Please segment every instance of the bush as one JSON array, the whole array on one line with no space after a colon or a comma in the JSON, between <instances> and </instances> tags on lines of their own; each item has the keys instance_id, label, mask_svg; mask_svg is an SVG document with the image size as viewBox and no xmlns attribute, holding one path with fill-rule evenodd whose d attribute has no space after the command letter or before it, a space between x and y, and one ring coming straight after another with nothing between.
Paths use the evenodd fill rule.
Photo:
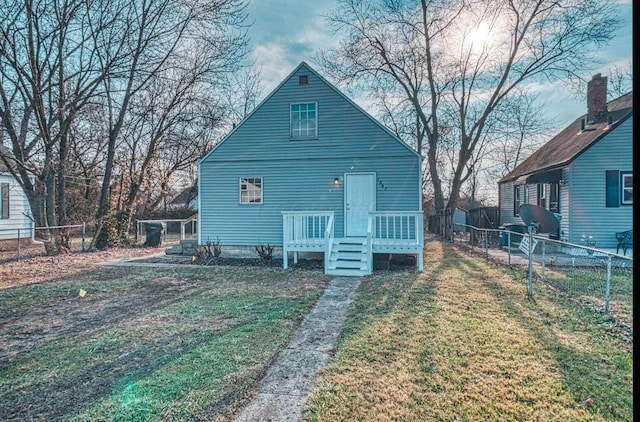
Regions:
<instances>
[{"instance_id":1,"label":"bush","mask_svg":"<svg viewBox=\"0 0 640 422\"><path fill-rule=\"evenodd\" d=\"M268 243L265 247L265 245L256 246L255 249L258 254L264 263L265 262L269 262L272 260L274 247L271 247Z\"/></svg>"},{"instance_id":2,"label":"bush","mask_svg":"<svg viewBox=\"0 0 640 422\"><path fill-rule=\"evenodd\" d=\"M127 246L131 244L128 231L129 225L129 218L127 213L120 213L107 216L103 221L102 228L95 241L95 245L97 249L105 249L106 247Z\"/></svg>"},{"instance_id":3,"label":"bush","mask_svg":"<svg viewBox=\"0 0 640 422\"><path fill-rule=\"evenodd\" d=\"M219 238L213 243L209 238L204 245L198 245L196 248L196 253L193 260L199 263L207 264L216 259L221 255L222 249Z\"/></svg>"}]
</instances>

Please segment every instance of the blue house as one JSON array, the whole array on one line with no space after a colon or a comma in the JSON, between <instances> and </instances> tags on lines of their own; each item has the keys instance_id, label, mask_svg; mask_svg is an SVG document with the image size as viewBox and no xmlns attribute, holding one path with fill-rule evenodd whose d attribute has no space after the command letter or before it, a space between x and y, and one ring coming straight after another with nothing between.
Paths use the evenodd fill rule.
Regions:
<instances>
[{"instance_id":1,"label":"blue house","mask_svg":"<svg viewBox=\"0 0 640 422\"><path fill-rule=\"evenodd\" d=\"M217 241L224 246L250 247L268 245L282 248L283 267L287 268L290 254L297 263L299 252L323 252L326 273L341 275L364 275L372 272L373 253L416 254L418 268L422 271L423 228L421 182L421 156L353 102L308 65L303 62L248 116L199 162L198 207L198 242Z\"/></svg>"},{"instance_id":2,"label":"blue house","mask_svg":"<svg viewBox=\"0 0 640 422\"><path fill-rule=\"evenodd\" d=\"M543 207L561 216L558 233L553 233L551 237L574 244L584 244L587 238L599 249L617 250L618 240L616 234L633 229L633 96L631 92L607 103L607 78L597 73L587 85L587 114L579 117L499 181L500 224L523 223L518 213L521 204L529 203Z\"/></svg>"}]
</instances>

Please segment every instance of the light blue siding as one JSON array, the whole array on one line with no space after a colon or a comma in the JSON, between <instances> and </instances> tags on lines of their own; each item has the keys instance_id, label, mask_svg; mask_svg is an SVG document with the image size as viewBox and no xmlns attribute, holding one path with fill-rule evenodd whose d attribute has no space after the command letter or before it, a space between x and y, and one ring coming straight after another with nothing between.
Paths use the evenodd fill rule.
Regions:
<instances>
[{"instance_id":1,"label":"light blue siding","mask_svg":"<svg viewBox=\"0 0 640 422\"><path fill-rule=\"evenodd\" d=\"M310 159L356 157L417 156L407 146L395 140L366 114L357 109L354 105L307 68L303 66L283 83L280 87L226 138L205 160L210 161L241 161L279 159ZM317 102L318 134L317 139L292 140L290 134L290 105L296 103L310 103ZM298 85L299 75L308 75L309 85Z\"/></svg>"},{"instance_id":2,"label":"light blue siding","mask_svg":"<svg viewBox=\"0 0 640 422\"><path fill-rule=\"evenodd\" d=\"M302 65L220 144L199 163L199 206L200 242L219 239L221 244L244 246L267 244L278 246L282 244L282 211L335 211L335 236L342 237L344 229L344 174L351 172L376 172L376 207L378 211L416 211L421 209L420 180L420 157L328 84L313 71ZM317 103L318 138L309 140L291 140L290 135L290 107L291 103ZM239 178L263 177L263 204L239 204ZM298 85L299 75L308 75L309 85ZM340 178L340 183L334 184L336 178Z\"/></svg>"},{"instance_id":3,"label":"light blue siding","mask_svg":"<svg viewBox=\"0 0 640 422\"><path fill-rule=\"evenodd\" d=\"M633 135L632 130L634 119L630 118L619 126L573 161L569 167L570 194L568 199L570 207L569 232L569 241L573 243L580 243L580 238L583 234L587 236L591 235L597 242L596 247L609 248L615 248L617 242L613 233L632 229L632 222L633 206L625 205L614 208L605 207L605 170L633 171L632 144Z\"/></svg>"}]
</instances>

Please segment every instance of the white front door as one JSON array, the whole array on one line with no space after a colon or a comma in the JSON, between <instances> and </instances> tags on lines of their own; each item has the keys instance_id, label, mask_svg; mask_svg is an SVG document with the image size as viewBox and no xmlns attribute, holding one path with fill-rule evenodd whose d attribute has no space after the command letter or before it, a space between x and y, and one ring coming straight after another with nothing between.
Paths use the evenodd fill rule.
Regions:
<instances>
[{"instance_id":1,"label":"white front door","mask_svg":"<svg viewBox=\"0 0 640 422\"><path fill-rule=\"evenodd\" d=\"M371 173L364 174L352 173L347 173L345 176L345 236L350 237L366 236L367 232L368 213L376 210L376 179L375 174Z\"/></svg>"}]
</instances>

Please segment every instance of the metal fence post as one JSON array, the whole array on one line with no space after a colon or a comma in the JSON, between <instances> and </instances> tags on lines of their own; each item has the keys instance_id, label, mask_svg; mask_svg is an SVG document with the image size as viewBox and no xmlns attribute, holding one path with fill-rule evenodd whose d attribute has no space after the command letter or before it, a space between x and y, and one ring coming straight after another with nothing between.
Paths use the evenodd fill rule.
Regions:
<instances>
[{"instance_id":1,"label":"metal fence post","mask_svg":"<svg viewBox=\"0 0 640 422\"><path fill-rule=\"evenodd\" d=\"M21 249L20 234L20 230L18 227L17 232L17 260L20 261Z\"/></svg>"},{"instance_id":2,"label":"metal fence post","mask_svg":"<svg viewBox=\"0 0 640 422\"><path fill-rule=\"evenodd\" d=\"M85 245L86 229L86 225L84 221L82 223L82 252L86 251L85 250Z\"/></svg>"},{"instance_id":3,"label":"metal fence post","mask_svg":"<svg viewBox=\"0 0 640 422\"><path fill-rule=\"evenodd\" d=\"M611 275L611 270L612 258L609 254L607 262L607 276L606 280L605 297L605 314L609 314L610 297Z\"/></svg>"},{"instance_id":4,"label":"metal fence post","mask_svg":"<svg viewBox=\"0 0 640 422\"><path fill-rule=\"evenodd\" d=\"M508 264L510 267L511 263L511 235L510 231L507 231L508 254Z\"/></svg>"},{"instance_id":5,"label":"metal fence post","mask_svg":"<svg viewBox=\"0 0 640 422\"><path fill-rule=\"evenodd\" d=\"M474 226L471 230L470 237L471 250L472 252L474 251L475 235L475 228Z\"/></svg>"},{"instance_id":6,"label":"metal fence post","mask_svg":"<svg viewBox=\"0 0 640 422\"><path fill-rule=\"evenodd\" d=\"M545 259L546 247L546 243L543 239L541 242L542 244L541 249L542 247L542 280L545 281L546 281L545 274Z\"/></svg>"},{"instance_id":7,"label":"metal fence post","mask_svg":"<svg viewBox=\"0 0 640 422\"><path fill-rule=\"evenodd\" d=\"M533 278L532 263L532 229L531 224L528 228L529 245L528 254L528 295L529 297L533 297L533 293L532 276Z\"/></svg>"},{"instance_id":8,"label":"metal fence post","mask_svg":"<svg viewBox=\"0 0 640 422\"><path fill-rule=\"evenodd\" d=\"M485 259L489 260L488 259L488 237L489 233L488 230L484 230L484 239L485 255Z\"/></svg>"}]
</instances>

